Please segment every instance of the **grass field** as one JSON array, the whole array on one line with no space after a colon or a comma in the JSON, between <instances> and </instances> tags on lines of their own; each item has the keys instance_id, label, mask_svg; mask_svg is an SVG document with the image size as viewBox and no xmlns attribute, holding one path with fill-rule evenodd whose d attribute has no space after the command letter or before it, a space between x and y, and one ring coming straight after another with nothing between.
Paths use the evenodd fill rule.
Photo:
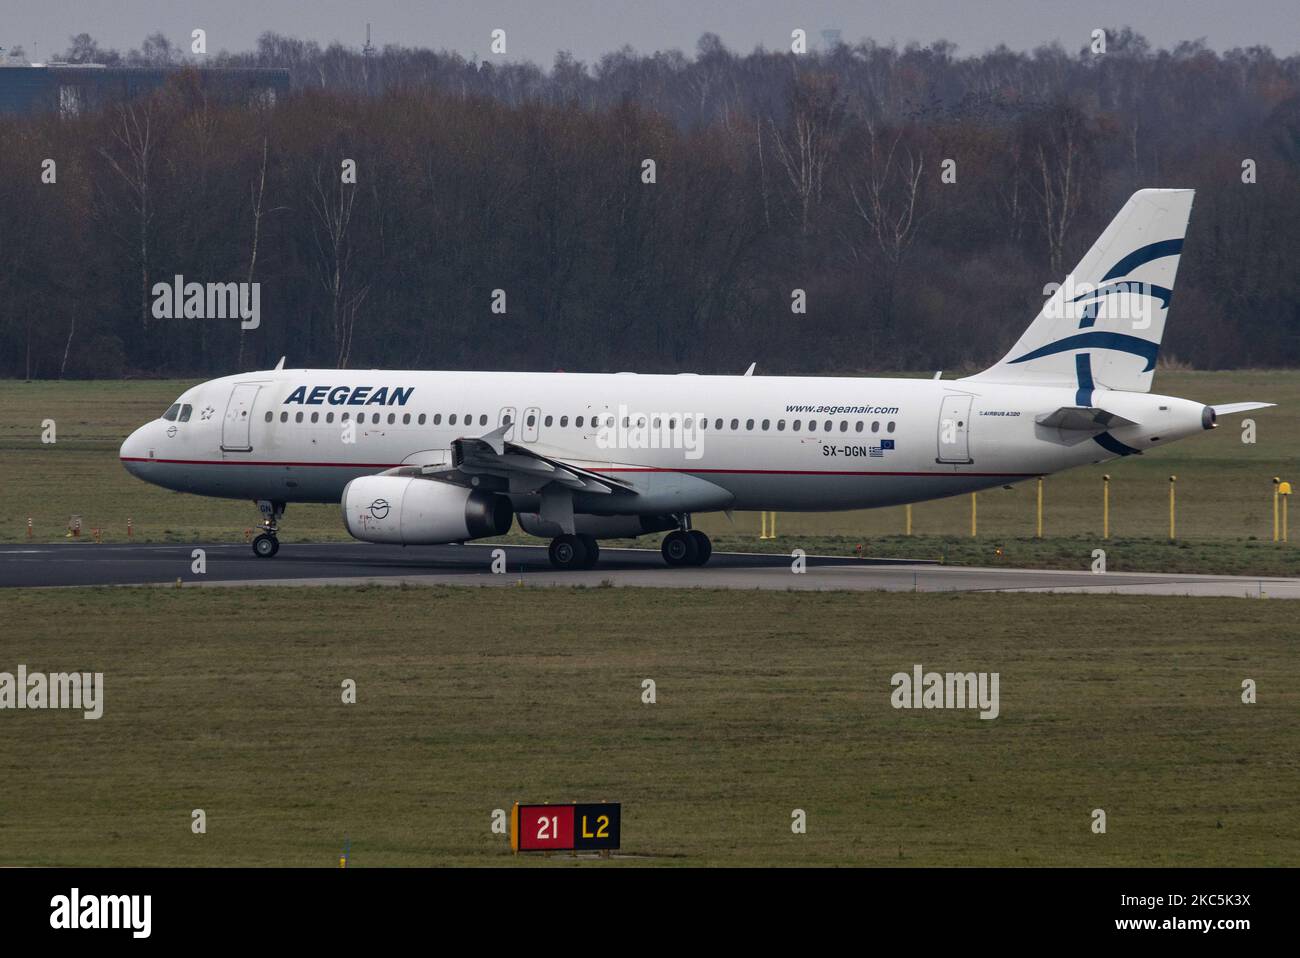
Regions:
<instances>
[{"instance_id":1,"label":"grass field","mask_svg":"<svg viewBox=\"0 0 1300 958\"><path fill-rule=\"evenodd\" d=\"M355 866L512 864L505 837L490 833L490 815L514 801L622 801L624 851L644 865L1295 865L1300 863L1300 733L1293 606L1275 601L1027 595L944 595L621 590L369 588L312 589L121 589L0 591L0 669L104 671L105 714L96 722L69 712L9 712L0 719L0 865L333 865L347 835ZM1001 717L983 722L971 711L901 711L890 707L890 676L916 664L939 671L998 671ZM1244 678L1258 682L1258 705L1239 701ZM207 812L207 835L190 834L194 808ZM357 704L341 704L340 682L357 681ZM791 834L794 808L807 811L807 835ZM1095 807L1107 812L1107 834L1089 830ZM640 701L645 677L657 682L657 704Z\"/></svg>"},{"instance_id":2,"label":"grass field","mask_svg":"<svg viewBox=\"0 0 1300 958\"><path fill-rule=\"evenodd\" d=\"M1156 390L1212 402L1252 399L1276 402L1280 407L1255 413L1258 442L1244 445L1238 416L1217 430L1143 456L1050 477L1045 483L1045 539L1036 541L1034 483L979 494L979 537L969 537L969 496L913 506L913 537L905 537L903 508L823 514L780 514L776 542L759 542L759 515L738 513L733 523L721 515L698 516L698 525L714 536L719 549L852 553L860 543L865 554L931 558L970 564L1029 564L1052 568L1085 568L1094 548L1106 545L1110 569L1294 574L1300 567L1294 547L1272 544L1272 476L1300 481L1300 371L1200 373L1160 371ZM0 542L23 541L29 515L37 542L62 539L72 514L81 514L84 529L101 528L106 541L123 541L128 517L140 541L239 541L258 518L252 503L205 499L156 489L128 475L116 458L121 439L136 426L158 415L190 382L0 382L0 482L8 493L0 507ZM281 533L285 542L347 538L335 506L293 506ZM1178 474L1178 545L1168 544L1168 475ZM1111 473L1111 541L1101 540L1101 474ZM58 443L39 442L44 419L56 421Z\"/></svg>"}]
</instances>

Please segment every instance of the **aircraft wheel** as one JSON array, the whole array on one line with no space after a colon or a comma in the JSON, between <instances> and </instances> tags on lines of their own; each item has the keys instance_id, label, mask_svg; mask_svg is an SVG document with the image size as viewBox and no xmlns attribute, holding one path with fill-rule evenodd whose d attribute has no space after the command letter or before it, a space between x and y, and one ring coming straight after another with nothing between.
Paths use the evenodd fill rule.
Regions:
<instances>
[{"instance_id":1,"label":"aircraft wheel","mask_svg":"<svg viewBox=\"0 0 1300 958\"><path fill-rule=\"evenodd\" d=\"M698 541L692 537L689 532L679 530L669 533L664 539L661 546L661 552L666 563L672 567L697 565L700 550Z\"/></svg>"},{"instance_id":2,"label":"aircraft wheel","mask_svg":"<svg viewBox=\"0 0 1300 958\"><path fill-rule=\"evenodd\" d=\"M585 534L578 534L576 537L581 543L586 552L586 557L581 567L585 569L591 569L595 567L599 559L600 551L600 547L598 541L592 536Z\"/></svg>"},{"instance_id":3,"label":"aircraft wheel","mask_svg":"<svg viewBox=\"0 0 1300 958\"><path fill-rule=\"evenodd\" d=\"M279 548L278 538L274 536L264 533L257 536L252 543L253 553L259 558L269 558L275 556Z\"/></svg>"},{"instance_id":4,"label":"aircraft wheel","mask_svg":"<svg viewBox=\"0 0 1300 958\"><path fill-rule=\"evenodd\" d=\"M707 535L698 530L691 530L688 534L696 544L698 553L693 564L697 566L703 566L709 561L712 551L712 546L711 541Z\"/></svg>"},{"instance_id":5,"label":"aircraft wheel","mask_svg":"<svg viewBox=\"0 0 1300 958\"><path fill-rule=\"evenodd\" d=\"M567 570L575 570L584 568L588 555L588 550L582 538L576 535L564 534L552 540L548 550L548 554L552 565L558 569Z\"/></svg>"}]
</instances>

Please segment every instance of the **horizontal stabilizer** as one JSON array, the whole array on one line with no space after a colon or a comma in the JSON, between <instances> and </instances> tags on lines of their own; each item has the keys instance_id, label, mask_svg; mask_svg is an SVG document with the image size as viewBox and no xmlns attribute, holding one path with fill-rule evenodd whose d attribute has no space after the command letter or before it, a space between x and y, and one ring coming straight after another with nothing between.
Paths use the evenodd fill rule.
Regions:
<instances>
[{"instance_id":1,"label":"horizontal stabilizer","mask_svg":"<svg viewBox=\"0 0 1300 958\"><path fill-rule=\"evenodd\" d=\"M1136 425L1133 421L1098 407L1064 406L1047 415L1036 418L1036 422L1042 426L1061 429L1100 432L1124 426Z\"/></svg>"},{"instance_id":2,"label":"horizontal stabilizer","mask_svg":"<svg viewBox=\"0 0 1300 958\"><path fill-rule=\"evenodd\" d=\"M1216 416L1228 415L1250 411L1258 409L1267 408L1275 406L1277 404L1260 402L1238 402L1240 403L1219 404L1211 407L1214 411Z\"/></svg>"}]
</instances>

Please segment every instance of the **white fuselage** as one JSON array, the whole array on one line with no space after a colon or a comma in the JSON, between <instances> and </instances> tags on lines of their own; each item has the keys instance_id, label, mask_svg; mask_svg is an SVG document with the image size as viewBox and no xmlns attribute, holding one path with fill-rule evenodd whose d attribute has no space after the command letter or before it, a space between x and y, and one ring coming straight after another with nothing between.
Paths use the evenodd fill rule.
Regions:
<instances>
[{"instance_id":1,"label":"white fuselage","mask_svg":"<svg viewBox=\"0 0 1300 958\"><path fill-rule=\"evenodd\" d=\"M337 502L348 480L401 466L449 464L452 440L484 436L509 419L514 425L504 438L537 454L631 482L647 491L670 476L699 478L726 492L682 509L826 511L883 506L938 498L1010 483L1168 443L1204 429L1203 404L1145 393L1097 390L1095 404L1136 423L1102 434L1044 426L1035 421L1062 407L1091 404L1074 389L956 380L739 376L327 370L276 370L215 379L192 388L176 401L187 412L146 424L126 439L120 455L129 471L160 486L195 494L280 502ZM636 426L661 424L650 449ZM605 502L575 500L575 511L601 511ZM530 508L526 494L515 505Z\"/></svg>"}]
</instances>

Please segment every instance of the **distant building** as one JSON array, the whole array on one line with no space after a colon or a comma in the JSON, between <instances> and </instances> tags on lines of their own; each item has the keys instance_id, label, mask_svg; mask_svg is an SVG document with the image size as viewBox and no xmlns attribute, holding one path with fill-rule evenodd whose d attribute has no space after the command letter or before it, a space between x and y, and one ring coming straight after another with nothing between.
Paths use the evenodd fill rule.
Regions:
<instances>
[{"instance_id":1,"label":"distant building","mask_svg":"<svg viewBox=\"0 0 1300 958\"><path fill-rule=\"evenodd\" d=\"M94 64L49 63L51 64L0 66L0 114L31 114L57 112L63 115L74 115L151 92L164 86L168 81L187 73L191 74L205 93L217 101L237 103L272 103L289 92L289 70L261 68L204 68L183 66L159 68L111 67Z\"/></svg>"}]
</instances>

